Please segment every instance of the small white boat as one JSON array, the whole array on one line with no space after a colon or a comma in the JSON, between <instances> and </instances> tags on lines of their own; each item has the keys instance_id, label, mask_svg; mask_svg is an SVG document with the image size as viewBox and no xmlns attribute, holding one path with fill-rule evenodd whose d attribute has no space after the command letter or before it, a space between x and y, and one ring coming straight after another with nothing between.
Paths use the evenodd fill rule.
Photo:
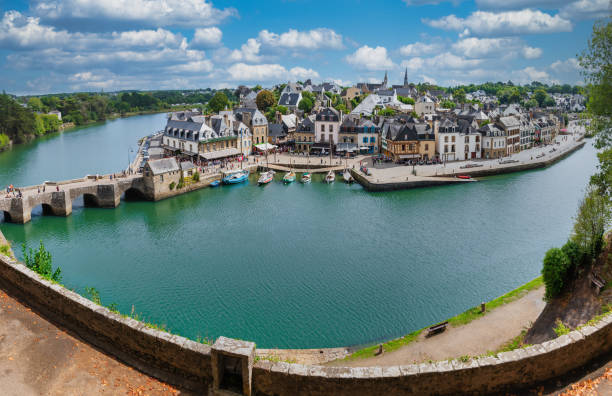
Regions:
<instances>
[{"instance_id":1,"label":"small white boat","mask_svg":"<svg viewBox=\"0 0 612 396\"><path fill-rule=\"evenodd\" d=\"M226 176L221 180L225 184L236 184L244 182L248 180L249 172L248 170L236 170L238 171L234 171L226 172L225 174Z\"/></svg>"},{"instance_id":2,"label":"small white boat","mask_svg":"<svg viewBox=\"0 0 612 396\"><path fill-rule=\"evenodd\" d=\"M288 172L284 175L283 180L284 183L287 184L294 182L296 180L296 176L294 172L293 171L289 171L291 172Z\"/></svg>"},{"instance_id":3,"label":"small white boat","mask_svg":"<svg viewBox=\"0 0 612 396\"><path fill-rule=\"evenodd\" d=\"M311 174L309 172L305 172L302 176L301 181L302 183L307 184L305 183L310 183L312 179Z\"/></svg>"},{"instance_id":4,"label":"small white boat","mask_svg":"<svg viewBox=\"0 0 612 396\"><path fill-rule=\"evenodd\" d=\"M345 169L343 174L343 178L346 183L350 183L349 184L354 182L354 179L351 174L349 170L347 169Z\"/></svg>"},{"instance_id":5,"label":"small white boat","mask_svg":"<svg viewBox=\"0 0 612 396\"><path fill-rule=\"evenodd\" d=\"M275 173L273 170L268 170L270 171L262 172L258 180L258 184L260 185L264 185L270 183L273 179L273 177Z\"/></svg>"},{"instance_id":6,"label":"small white boat","mask_svg":"<svg viewBox=\"0 0 612 396\"><path fill-rule=\"evenodd\" d=\"M331 169L327 174L325 178L325 182L328 183L333 183L335 180L335 174Z\"/></svg>"}]
</instances>

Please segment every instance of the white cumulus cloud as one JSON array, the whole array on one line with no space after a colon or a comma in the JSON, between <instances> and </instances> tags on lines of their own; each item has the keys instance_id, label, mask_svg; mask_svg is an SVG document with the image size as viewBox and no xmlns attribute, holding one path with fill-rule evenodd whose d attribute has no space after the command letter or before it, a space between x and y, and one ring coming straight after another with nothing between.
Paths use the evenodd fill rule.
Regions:
<instances>
[{"instance_id":1,"label":"white cumulus cloud","mask_svg":"<svg viewBox=\"0 0 612 396\"><path fill-rule=\"evenodd\" d=\"M191 42L191 45L196 48L213 48L219 46L221 43L223 34L219 28L215 27L209 27L207 28L197 28L194 33L194 36Z\"/></svg>"},{"instance_id":2,"label":"white cumulus cloud","mask_svg":"<svg viewBox=\"0 0 612 396\"><path fill-rule=\"evenodd\" d=\"M532 47L526 46L522 48L522 55L527 59L535 59L539 58L542 54L542 49L536 47Z\"/></svg>"},{"instance_id":3,"label":"white cumulus cloud","mask_svg":"<svg viewBox=\"0 0 612 396\"><path fill-rule=\"evenodd\" d=\"M577 0L566 5L560 10L560 14L562 17L574 19L590 19L601 18L609 16L611 13L612 6L609 0Z\"/></svg>"},{"instance_id":4,"label":"white cumulus cloud","mask_svg":"<svg viewBox=\"0 0 612 396\"><path fill-rule=\"evenodd\" d=\"M291 80L309 78L318 78L319 74L315 70L299 67L295 67L289 70L279 64L265 64L251 65L243 63L236 63L227 70L230 80L237 81L260 81L264 82L273 81Z\"/></svg>"},{"instance_id":5,"label":"white cumulus cloud","mask_svg":"<svg viewBox=\"0 0 612 396\"><path fill-rule=\"evenodd\" d=\"M394 64L388 55L386 48L381 46L374 48L364 45L358 49L352 54L346 56L345 60L350 64L359 69L372 70L383 70L393 68Z\"/></svg>"},{"instance_id":6,"label":"white cumulus cloud","mask_svg":"<svg viewBox=\"0 0 612 396\"><path fill-rule=\"evenodd\" d=\"M267 30L263 30L258 34L258 39L264 46L292 49L309 49L309 50L325 48L334 49L342 49L343 45L342 36L333 30L326 28L320 28L307 31L300 31L293 29L281 34L274 33Z\"/></svg>"},{"instance_id":7,"label":"white cumulus cloud","mask_svg":"<svg viewBox=\"0 0 612 396\"><path fill-rule=\"evenodd\" d=\"M230 8L221 10L213 7L212 3L202 0L36 0L31 5L31 9L36 15L48 20L67 19L98 20L102 19L107 20L131 22L154 26L185 26L192 27L217 25L229 17L237 15L237 10Z\"/></svg>"},{"instance_id":8,"label":"white cumulus cloud","mask_svg":"<svg viewBox=\"0 0 612 396\"><path fill-rule=\"evenodd\" d=\"M404 56L419 56L431 54L437 52L441 50L443 46L437 43L430 43L416 42L401 47L399 50L399 53Z\"/></svg>"},{"instance_id":9,"label":"white cumulus cloud","mask_svg":"<svg viewBox=\"0 0 612 396\"><path fill-rule=\"evenodd\" d=\"M424 19L423 22L432 27L449 30L461 31L463 35L486 36L501 36L531 34L561 32L571 31L573 27L570 21L558 15L551 15L538 10L525 9L518 11L493 12L481 11L477 11L471 14L466 18L461 18L454 15L449 15L439 19L435 20Z\"/></svg>"}]
</instances>

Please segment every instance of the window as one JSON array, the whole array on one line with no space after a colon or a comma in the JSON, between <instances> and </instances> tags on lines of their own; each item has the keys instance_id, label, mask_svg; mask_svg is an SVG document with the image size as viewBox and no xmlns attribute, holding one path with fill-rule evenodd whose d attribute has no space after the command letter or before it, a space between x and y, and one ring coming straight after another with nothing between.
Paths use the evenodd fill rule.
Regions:
<instances>
[{"instance_id":1,"label":"window","mask_svg":"<svg viewBox=\"0 0 612 396\"><path fill-rule=\"evenodd\" d=\"M193 152L192 148L192 144L190 144L189 147L189 151L192 152Z\"/></svg>"},{"instance_id":2,"label":"window","mask_svg":"<svg viewBox=\"0 0 612 396\"><path fill-rule=\"evenodd\" d=\"M405 144L402 144L402 151L405 151Z\"/></svg>"},{"instance_id":3,"label":"window","mask_svg":"<svg viewBox=\"0 0 612 396\"><path fill-rule=\"evenodd\" d=\"M465 136L465 143L469 143L469 136Z\"/></svg>"},{"instance_id":4,"label":"window","mask_svg":"<svg viewBox=\"0 0 612 396\"><path fill-rule=\"evenodd\" d=\"M370 143L375 143L376 139L375 137L370 137Z\"/></svg>"},{"instance_id":5,"label":"window","mask_svg":"<svg viewBox=\"0 0 612 396\"><path fill-rule=\"evenodd\" d=\"M333 126L334 125L329 125L329 132L333 132L333 128L334 130Z\"/></svg>"},{"instance_id":6,"label":"window","mask_svg":"<svg viewBox=\"0 0 612 396\"><path fill-rule=\"evenodd\" d=\"M428 151L429 148L427 143L426 145L425 143L424 147L425 151Z\"/></svg>"},{"instance_id":7,"label":"window","mask_svg":"<svg viewBox=\"0 0 612 396\"><path fill-rule=\"evenodd\" d=\"M475 140L478 144L480 141L480 136L478 135L477 134Z\"/></svg>"},{"instance_id":8,"label":"window","mask_svg":"<svg viewBox=\"0 0 612 396\"><path fill-rule=\"evenodd\" d=\"M452 139L451 139L454 144L455 141L455 136L452 136Z\"/></svg>"},{"instance_id":9,"label":"window","mask_svg":"<svg viewBox=\"0 0 612 396\"><path fill-rule=\"evenodd\" d=\"M368 138L367 137L363 137L363 143L367 143L368 142Z\"/></svg>"},{"instance_id":10,"label":"window","mask_svg":"<svg viewBox=\"0 0 612 396\"><path fill-rule=\"evenodd\" d=\"M455 150L455 145L452 145L451 149L451 153L452 151L454 154Z\"/></svg>"},{"instance_id":11,"label":"window","mask_svg":"<svg viewBox=\"0 0 612 396\"><path fill-rule=\"evenodd\" d=\"M321 132L325 132L325 125L323 124L321 124Z\"/></svg>"},{"instance_id":12,"label":"window","mask_svg":"<svg viewBox=\"0 0 612 396\"><path fill-rule=\"evenodd\" d=\"M448 147L446 144L444 147L444 152L447 153L448 153Z\"/></svg>"},{"instance_id":13,"label":"window","mask_svg":"<svg viewBox=\"0 0 612 396\"><path fill-rule=\"evenodd\" d=\"M448 143L448 136L445 136L444 141L446 143Z\"/></svg>"}]
</instances>

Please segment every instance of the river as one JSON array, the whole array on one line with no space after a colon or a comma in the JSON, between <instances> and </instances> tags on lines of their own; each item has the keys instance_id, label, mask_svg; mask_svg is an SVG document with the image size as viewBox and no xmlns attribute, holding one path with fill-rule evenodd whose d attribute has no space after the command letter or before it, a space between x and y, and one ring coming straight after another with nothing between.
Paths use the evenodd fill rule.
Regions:
<instances>
[{"instance_id":1,"label":"river","mask_svg":"<svg viewBox=\"0 0 612 396\"><path fill-rule=\"evenodd\" d=\"M123 313L135 312L148 321L166 325L172 331L191 338L225 336L255 341L259 347L308 348L359 345L393 338L447 318L500 295L538 276L545 250L564 243L572 229L572 220L590 175L596 171L596 151L589 141L586 146L550 168L487 178L478 183L382 193L369 193L357 185L325 184L317 177L311 185L273 183L258 188L253 175L249 184L202 190L159 202L124 202L116 209L85 208L78 202L68 218L42 216L38 210L28 225L0 224L4 235L17 245L26 242L33 246L42 240L63 272L63 284L82 293L85 287L97 287L104 304L116 303ZM164 128L164 114L119 119L41 139L0 155L0 184L31 185L46 180L59 180L119 170L127 165L129 148L136 148L136 139Z\"/></svg>"}]
</instances>

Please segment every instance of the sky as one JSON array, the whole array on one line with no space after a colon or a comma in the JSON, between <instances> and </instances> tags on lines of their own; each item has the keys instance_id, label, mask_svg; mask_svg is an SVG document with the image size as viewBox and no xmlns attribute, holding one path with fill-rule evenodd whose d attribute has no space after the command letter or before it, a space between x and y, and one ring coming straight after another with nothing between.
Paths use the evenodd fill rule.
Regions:
<instances>
[{"instance_id":1,"label":"sky","mask_svg":"<svg viewBox=\"0 0 612 396\"><path fill-rule=\"evenodd\" d=\"M310 79L314 82L333 81L346 86L361 82L380 82L387 71L390 83L401 84L406 68L410 82L428 82L444 86L509 80L522 84L531 82L583 84L577 57L585 48L595 22L610 17L610 0L326 0L267 0L263 1L179 0L0 0L0 89L17 95L86 91L218 88L261 85L268 86L284 82Z\"/></svg>"}]
</instances>

